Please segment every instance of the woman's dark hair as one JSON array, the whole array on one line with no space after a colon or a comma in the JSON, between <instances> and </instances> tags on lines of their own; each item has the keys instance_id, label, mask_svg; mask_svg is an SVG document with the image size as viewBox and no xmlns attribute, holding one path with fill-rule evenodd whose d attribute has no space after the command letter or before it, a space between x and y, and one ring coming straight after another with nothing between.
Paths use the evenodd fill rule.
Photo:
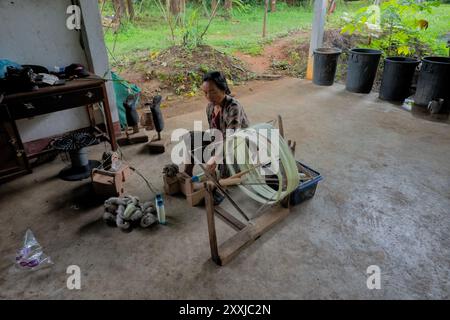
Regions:
<instances>
[{"instance_id":1,"label":"woman's dark hair","mask_svg":"<svg viewBox=\"0 0 450 320\"><path fill-rule=\"evenodd\" d=\"M222 73L217 71L213 71L206 74L203 78L203 82L211 81L214 82L217 87L222 90L228 95L231 94L231 90L229 88L227 81L225 77Z\"/></svg>"}]
</instances>

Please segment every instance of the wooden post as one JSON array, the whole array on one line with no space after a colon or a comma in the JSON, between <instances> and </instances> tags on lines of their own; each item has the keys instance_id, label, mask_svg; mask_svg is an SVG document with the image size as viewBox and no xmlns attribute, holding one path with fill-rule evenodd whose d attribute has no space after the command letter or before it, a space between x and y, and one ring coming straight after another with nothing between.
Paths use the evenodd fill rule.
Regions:
<instances>
[{"instance_id":1,"label":"wooden post","mask_svg":"<svg viewBox=\"0 0 450 320\"><path fill-rule=\"evenodd\" d=\"M127 0L128 12L129 18L131 21L134 20L135 14L134 5L133 0Z\"/></svg>"},{"instance_id":2,"label":"wooden post","mask_svg":"<svg viewBox=\"0 0 450 320\"><path fill-rule=\"evenodd\" d=\"M226 18L230 19L232 18L232 14L233 2L232 0L225 0L224 7L226 11Z\"/></svg>"},{"instance_id":3,"label":"wooden post","mask_svg":"<svg viewBox=\"0 0 450 320\"><path fill-rule=\"evenodd\" d=\"M284 130L283 121L281 115L278 115L278 122L279 132L280 136L284 139Z\"/></svg>"},{"instance_id":4,"label":"wooden post","mask_svg":"<svg viewBox=\"0 0 450 320\"><path fill-rule=\"evenodd\" d=\"M269 0L265 0L265 9L264 13L263 28L263 33L262 37L265 38L267 33L267 20L268 10Z\"/></svg>"},{"instance_id":5,"label":"wooden post","mask_svg":"<svg viewBox=\"0 0 450 320\"><path fill-rule=\"evenodd\" d=\"M311 81L313 77L313 50L321 46L323 42L324 30L325 20L326 16L327 2L326 0L315 0L314 9L314 15L311 36L309 52L308 60L307 73L306 78Z\"/></svg>"},{"instance_id":6,"label":"wooden post","mask_svg":"<svg viewBox=\"0 0 450 320\"><path fill-rule=\"evenodd\" d=\"M271 0L271 12L276 12L276 0Z\"/></svg>"},{"instance_id":7,"label":"wooden post","mask_svg":"<svg viewBox=\"0 0 450 320\"><path fill-rule=\"evenodd\" d=\"M107 95L106 86L104 82L102 85L103 98L103 102L102 102L104 110L105 118L105 125L107 129L107 133L110 141L109 141L111 145L112 151L117 151L118 148L116 139L115 134L109 103Z\"/></svg>"},{"instance_id":8,"label":"wooden post","mask_svg":"<svg viewBox=\"0 0 450 320\"><path fill-rule=\"evenodd\" d=\"M181 10L181 1L179 0L167 0L166 3L168 12L169 10L171 14L176 17L180 14Z\"/></svg>"},{"instance_id":9,"label":"wooden post","mask_svg":"<svg viewBox=\"0 0 450 320\"><path fill-rule=\"evenodd\" d=\"M214 201L212 193L213 192L212 188L209 183L205 183L204 185L206 189L205 199L205 203L207 216L208 229L211 254L212 259L216 264L221 265L218 248L216 231L215 224L215 216L214 218L215 212Z\"/></svg>"},{"instance_id":10,"label":"wooden post","mask_svg":"<svg viewBox=\"0 0 450 320\"><path fill-rule=\"evenodd\" d=\"M113 0L113 5L115 13L114 16L114 22L118 22L120 23L123 16L126 15L126 9L124 0Z\"/></svg>"}]
</instances>

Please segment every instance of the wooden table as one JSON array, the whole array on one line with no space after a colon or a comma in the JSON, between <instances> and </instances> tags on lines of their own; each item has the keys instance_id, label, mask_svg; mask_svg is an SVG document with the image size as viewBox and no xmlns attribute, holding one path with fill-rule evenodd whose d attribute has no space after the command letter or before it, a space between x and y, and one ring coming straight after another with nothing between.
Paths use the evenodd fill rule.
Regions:
<instances>
[{"instance_id":1,"label":"wooden table","mask_svg":"<svg viewBox=\"0 0 450 320\"><path fill-rule=\"evenodd\" d=\"M86 106L90 121L91 127L97 132L101 133L105 140L109 142L113 151L117 151L117 146L114 128L104 80L93 75L87 78L79 79L68 81L64 85L41 88L37 91L16 93L16 94L5 95L0 103L0 120L4 134L8 134L10 138L9 142L16 155L16 165L9 168L2 168L0 163L0 178L8 176L32 172L28 160L36 157L43 153L26 154L15 121L21 119L26 119L41 115L79 107ZM101 103L103 107L105 118L106 132L99 128L96 123L93 111L93 104Z\"/></svg>"}]
</instances>

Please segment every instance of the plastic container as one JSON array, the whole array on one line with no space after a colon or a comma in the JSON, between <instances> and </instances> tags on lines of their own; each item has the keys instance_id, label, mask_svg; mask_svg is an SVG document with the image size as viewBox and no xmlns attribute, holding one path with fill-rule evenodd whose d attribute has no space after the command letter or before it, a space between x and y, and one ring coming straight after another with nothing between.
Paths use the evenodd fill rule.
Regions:
<instances>
[{"instance_id":1,"label":"plastic container","mask_svg":"<svg viewBox=\"0 0 450 320\"><path fill-rule=\"evenodd\" d=\"M156 204L157 216L159 223L165 225L166 223L166 216L165 211L164 202L163 198L161 194L157 194L159 195L156 195L156 201L155 199Z\"/></svg>"},{"instance_id":2,"label":"plastic container","mask_svg":"<svg viewBox=\"0 0 450 320\"><path fill-rule=\"evenodd\" d=\"M383 100L396 101L404 101L410 94L411 83L416 69L420 61L416 59L404 57L387 57L384 62L384 68L380 90L379 98Z\"/></svg>"},{"instance_id":3,"label":"plastic container","mask_svg":"<svg viewBox=\"0 0 450 320\"><path fill-rule=\"evenodd\" d=\"M112 77L115 94L116 100L117 110L118 108L119 121L122 128L126 128L127 124L126 111L124 104L126 102L127 98L130 94L136 94L141 92L141 89L135 85L129 83L124 79L119 76L115 73L111 71L111 77ZM136 103L137 105L139 102L139 98Z\"/></svg>"},{"instance_id":4,"label":"plastic container","mask_svg":"<svg viewBox=\"0 0 450 320\"><path fill-rule=\"evenodd\" d=\"M415 105L426 106L433 100L444 99L444 104L449 105L450 93L450 57L424 57L422 60L422 64L419 75L416 92L414 96Z\"/></svg>"},{"instance_id":5,"label":"plastic container","mask_svg":"<svg viewBox=\"0 0 450 320\"><path fill-rule=\"evenodd\" d=\"M191 180L194 184L195 183L203 182L205 177L204 174L205 173L201 173L199 174L194 176L193 175Z\"/></svg>"},{"instance_id":6,"label":"plastic container","mask_svg":"<svg viewBox=\"0 0 450 320\"><path fill-rule=\"evenodd\" d=\"M317 187L319 181L324 180L320 173L314 170L298 161L297 161L300 173L306 170L309 175L314 178L306 182L301 182L296 190L291 193L292 194L280 203L285 207L289 206L288 205L288 199L290 198L290 205L293 206L297 205L307 200L312 198L315 194Z\"/></svg>"},{"instance_id":7,"label":"plastic container","mask_svg":"<svg viewBox=\"0 0 450 320\"><path fill-rule=\"evenodd\" d=\"M333 85L335 77L338 59L342 51L337 48L318 48L313 51L314 57L313 80L314 84L322 86L329 86Z\"/></svg>"},{"instance_id":8,"label":"plastic container","mask_svg":"<svg viewBox=\"0 0 450 320\"><path fill-rule=\"evenodd\" d=\"M5 59L0 59L0 79L4 78L6 76L7 68L7 67L11 67L15 68L20 69L23 67L21 65L15 62Z\"/></svg>"},{"instance_id":9,"label":"plastic container","mask_svg":"<svg viewBox=\"0 0 450 320\"><path fill-rule=\"evenodd\" d=\"M349 54L347 74L346 87L347 91L358 93L369 93L373 86L379 63L382 52L383 51L371 49L355 48L350 50Z\"/></svg>"}]
</instances>

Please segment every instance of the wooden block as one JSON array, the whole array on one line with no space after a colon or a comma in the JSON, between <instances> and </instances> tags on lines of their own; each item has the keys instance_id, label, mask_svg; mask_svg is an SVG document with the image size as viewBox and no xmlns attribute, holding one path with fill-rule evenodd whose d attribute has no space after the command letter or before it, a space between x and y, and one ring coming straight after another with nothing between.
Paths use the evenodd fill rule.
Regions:
<instances>
[{"instance_id":1,"label":"wooden block","mask_svg":"<svg viewBox=\"0 0 450 320\"><path fill-rule=\"evenodd\" d=\"M202 202L205 197L206 190L204 188L202 189L197 191L186 195L186 199L190 206L193 207L198 205Z\"/></svg>"},{"instance_id":2,"label":"wooden block","mask_svg":"<svg viewBox=\"0 0 450 320\"><path fill-rule=\"evenodd\" d=\"M169 184L178 183L179 181L179 180L176 176L174 177L169 177L165 175L162 177L164 178L164 182Z\"/></svg>"},{"instance_id":3,"label":"wooden block","mask_svg":"<svg viewBox=\"0 0 450 320\"><path fill-rule=\"evenodd\" d=\"M167 143L163 140L159 140L157 141L152 141L148 143L148 148L150 153L153 154L160 154L165 152L166 144Z\"/></svg>"},{"instance_id":4,"label":"wooden block","mask_svg":"<svg viewBox=\"0 0 450 320\"><path fill-rule=\"evenodd\" d=\"M194 190L194 185L192 181L192 177L183 172L177 174L177 178L179 182L179 186L181 193L185 195L186 199L190 206L196 206L202 202L202 201L205 197L205 190L206 189L202 188L199 190Z\"/></svg>"},{"instance_id":5,"label":"wooden block","mask_svg":"<svg viewBox=\"0 0 450 320\"><path fill-rule=\"evenodd\" d=\"M141 143L145 143L149 141L149 138L145 132L141 131L140 132L127 135L123 133L121 135L117 140L117 143L121 146L129 145L134 144Z\"/></svg>"},{"instance_id":6,"label":"wooden block","mask_svg":"<svg viewBox=\"0 0 450 320\"><path fill-rule=\"evenodd\" d=\"M124 184L126 180L131 174L131 170L128 165L124 165L116 172L94 169L91 175L94 192L98 195L110 197L121 197L124 193Z\"/></svg>"},{"instance_id":7,"label":"wooden block","mask_svg":"<svg viewBox=\"0 0 450 320\"><path fill-rule=\"evenodd\" d=\"M115 182L114 181L114 177L112 177L96 173L93 175L93 179L92 183L94 191L97 195L114 197L119 196L119 192L116 188Z\"/></svg>"},{"instance_id":8,"label":"wooden block","mask_svg":"<svg viewBox=\"0 0 450 320\"><path fill-rule=\"evenodd\" d=\"M192 181L190 176L183 172L184 173L178 173L177 176L180 186L180 190L185 196L189 194L192 194L194 190L193 189Z\"/></svg>"},{"instance_id":9,"label":"wooden block","mask_svg":"<svg viewBox=\"0 0 450 320\"><path fill-rule=\"evenodd\" d=\"M150 153L154 154L158 154L166 152L165 151L166 147L168 147L171 141L171 139L169 135L162 133L161 134L161 139L158 139L158 135L157 134L153 136L148 144L149 149Z\"/></svg>"},{"instance_id":10,"label":"wooden block","mask_svg":"<svg viewBox=\"0 0 450 320\"><path fill-rule=\"evenodd\" d=\"M168 177L164 175L163 177L164 183L164 189L166 194L170 195L174 195L178 193L180 193L181 189L180 190L180 185L179 181L177 177Z\"/></svg>"}]
</instances>

